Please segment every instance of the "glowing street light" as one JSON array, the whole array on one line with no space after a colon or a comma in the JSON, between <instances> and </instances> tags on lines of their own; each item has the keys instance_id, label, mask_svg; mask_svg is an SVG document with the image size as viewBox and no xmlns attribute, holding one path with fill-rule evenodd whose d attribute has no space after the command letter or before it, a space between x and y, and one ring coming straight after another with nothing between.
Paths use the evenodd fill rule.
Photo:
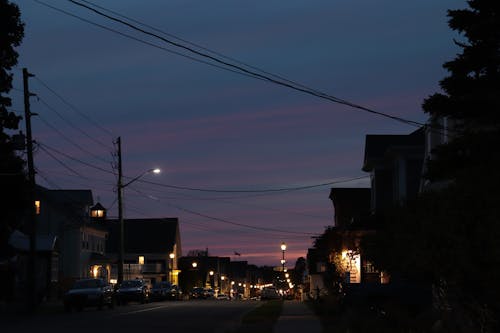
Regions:
<instances>
[{"instance_id":1,"label":"glowing street light","mask_svg":"<svg viewBox=\"0 0 500 333\"><path fill-rule=\"evenodd\" d=\"M174 284L173 283L173 275L174 263L175 253L171 253L169 254L170 262L170 266L169 264L170 270L170 283Z\"/></svg>"},{"instance_id":2,"label":"glowing street light","mask_svg":"<svg viewBox=\"0 0 500 333\"><path fill-rule=\"evenodd\" d=\"M286 243L282 242L281 244L282 258L280 262L281 262L282 266L282 271L285 271L285 262L286 264L285 257L285 252L287 247Z\"/></svg>"}]
</instances>

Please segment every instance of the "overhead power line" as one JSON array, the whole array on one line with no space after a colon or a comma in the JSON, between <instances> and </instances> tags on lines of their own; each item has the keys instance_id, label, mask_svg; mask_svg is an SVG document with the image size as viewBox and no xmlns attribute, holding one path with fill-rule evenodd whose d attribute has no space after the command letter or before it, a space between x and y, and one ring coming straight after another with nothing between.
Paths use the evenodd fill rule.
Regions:
<instances>
[{"instance_id":1,"label":"overhead power line","mask_svg":"<svg viewBox=\"0 0 500 333\"><path fill-rule=\"evenodd\" d=\"M262 227L250 225L242 223L235 222L211 216L191 210L180 206L171 204L169 203L165 203L166 205L188 213L209 219L217 221L228 224L249 228L251 229L264 231L273 232L292 234L316 236L320 234L316 233L302 232L297 232L288 230L284 230L273 228Z\"/></svg>"},{"instance_id":2,"label":"overhead power line","mask_svg":"<svg viewBox=\"0 0 500 333\"><path fill-rule=\"evenodd\" d=\"M369 177L370 176L361 176L347 179L310 185L293 187L262 189L253 190L243 189L230 190L201 188L171 185L149 181L142 179L138 179L137 182L164 187L185 190L203 192L226 193L260 193L277 192L296 191L337 184L349 182ZM58 150L43 143L38 142L38 144L72 160L101 171L115 175L113 172L102 168L81 160ZM128 179L133 177L124 177Z\"/></svg>"},{"instance_id":3,"label":"overhead power line","mask_svg":"<svg viewBox=\"0 0 500 333\"><path fill-rule=\"evenodd\" d=\"M138 42L161 50L166 52L180 56L196 62L202 63L216 68L231 72L245 76L249 76L258 79L262 80L260 78L221 66L178 52L144 40L117 30L92 21L62 9L56 7L39 0L33 0L37 3L61 13L102 29L120 35L124 37Z\"/></svg>"},{"instance_id":4,"label":"overhead power line","mask_svg":"<svg viewBox=\"0 0 500 333\"><path fill-rule=\"evenodd\" d=\"M39 82L39 83L53 94L72 110L78 114L96 127L98 128L112 137L114 137L113 133L107 129L105 128L96 121L94 120L89 116L80 110L57 92L49 86L37 76L34 76L35 80Z\"/></svg>"},{"instance_id":5,"label":"overhead power line","mask_svg":"<svg viewBox=\"0 0 500 333\"><path fill-rule=\"evenodd\" d=\"M114 176L114 172L92 164L81 160L52 147L38 141L37 143L40 147L41 148L43 147L52 151L69 159L89 167L106 173L113 174Z\"/></svg>"},{"instance_id":6,"label":"overhead power line","mask_svg":"<svg viewBox=\"0 0 500 333\"><path fill-rule=\"evenodd\" d=\"M177 196L154 195L149 197L162 200L199 201L209 201L239 206L248 207L258 208L258 209L288 214L297 216L298 215L310 218L325 220L331 218L328 216L320 216L301 212L297 211L293 211L276 208L269 207L255 204L251 204L247 202L243 202L233 201L226 198L214 197L202 197L191 195L184 193L177 193L176 192ZM165 190L160 190L156 191L163 194ZM239 198L247 198L244 196L240 196Z\"/></svg>"},{"instance_id":7,"label":"overhead power line","mask_svg":"<svg viewBox=\"0 0 500 333\"><path fill-rule=\"evenodd\" d=\"M100 156L95 154L92 152L82 147L82 146L75 142L63 133L56 127L51 124L47 121L39 114L38 115L38 119L39 119L48 127L58 134L68 142L83 152L90 155L99 160L106 163L110 162L106 160Z\"/></svg>"},{"instance_id":8,"label":"overhead power line","mask_svg":"<svg viewBox=\"0 0 500 333\"><path fill-rule=\"evenodd\" d=\"M273 83L306 93L332 102L341 104L370 113L394 120L411 126L420 127L425 126L433 132L442 134L444 129L442 126L433 124L426 124L416 121L392 115L378 111L335 97L272 73L263 70L206 48L186 40L167 33L136 20L132 19L100 6L96 5L89 1L83 1L89 4L115 14L122 17L164 34L222 57L253 69L260 71L266 75L259 74L236 65L230 64L224 61L212 60L223 64L226 63L235 69L225 67L195 58L185 54L180 53L127 34L117 30L89 20L67 11L56 7L39 0L33 0L36 2L61 13L75 18L87 23L155 48L207 65L220 69L256 79ZM109 15L100 12L95 9L72 0L68 0L76 5L81 6L107 18L126 25L134 29L130 23L114 18ZM173 42L139 28L135 27L139 31L161 39L169 43L173 43L189 51L190 49L178 43ZM217 59L214 57L195 50L190 51L207 57ZM270 75L285 82L269 78ZM460 132L454 129L453 132Z\"/></svg>"},{"instance_id":9,"label":"overhead power line","mask_svg":"<svg viewBox=\"0 0 500 333\"><path fill-rule=\"evenodd\" d=\"M290 82L285 82L272 78L267 75L258 73L252 70L247 69L239 65L236 65L220 59L215 56L210 55L166 38L154 33L141 28L133 24L116 17L112 16L92 7L74 0L67 0L76 5L87 9L101 16L126 26L132 29L142 33L161 40L171 45L185 50L197 55L208 59L217 63L270 82L279 85L314 96L357 109L384 117L413 126L421 127L425 125L423 123L411 120L381 112L359 105L353 103L328 94L320 92L302 85L298 86Z\"/></svg>"},{"instance_id":10,"label":"overhead power line","mask_svg":"<svg viewBox=\"0 0 500 333\"><path fill-rule=\"evenodd\" d=\"M241 223L235 222L220 218L215 217L208 215L189 209L176 205L166 202L162 202L162 204L172 207L187 213L205 218L216 221L237 226L242 227L248 228L256 230L271 232L285 233L289 234L310 235L318 236L318 233L299 232L274 228L262 227ZM144 193L136 189L132 189L139 193L144 195Z\"/></svg>"},{"instance_id":11,"label":"overhead power line","mask_svg":"<svg viewBox=\"0 0 500 333\"><path fill-rule=\"evenodd\" d=\"M138 182L153 185L181 190L185 190L203 192L226 193L262 193L283 192L303 190L320 187L349 182L361 179L367 178L370 176L366 175L347 179L328 182L317 184L301 186L291 187L278 188L262 189L253 190L249 189L240 189L230 190L202 188L180 186L164 184L146 180L142 179L139 179Z\"/></svg>"},{"instance_id":12,"label":"overhead power line","mask_svg":"<svg viewBox=\"0 0 500 333\"><path fill-rule=\"evenodd\" d=\"M45 152L48 155L65 168L76 175L82 178L86 179L87 177L84 176L60 160L56 157L44 147L43 146L39 146L39 148Z\"/></svg>"},{"instance_id":13,"label":"overhead power line","mask_svg":"<svg viewBox=\"0 0 500 333\"><path fill-rule=\"evenodd\" d=\"M142 22L138 20L122 14L89 1L81 0L83 2L100 9L132 22L136 23L159 33L195 47L202 50L209 52L215 55L255 70L260 72L290 83L301 87L307 89L312 89L302 84L279 75L270 72L249 64L242 61L213 50L201 45L180 37L173 34L157 28L146 23ZM322 93L317 90L312 90L319 93Z\"/></svg>"},{"instance_id":14,"label":"overhead power line","mask_svg":"<svg viewBox=\"0 0 500 333\"><path fill-rule=\"evenodd\" d=\"M367 178L370 176L360 176L347 179L328 182L317 184L301 186L291 187L260 189L241 189L229 190L209 188L201 188L191 187L172 185L149 181L142 179L137 179L137 182L163 187L176 189L202 192L225 193L265 193L297 191L343 183L350 182L361 179ZM81 160L47 145L43 143L38 142L38 145L46 148L69 159L100 171L114 175L114 172ZM134 178L132 177L124 176L124 178Z\"/></svg>"},{"instance_id":15,"label":"overhead power line","mask_svg":"<svg viewBox=\"0 0 500 333\"><path fill-rule=\"evenodd\" d=\"M106 149L110 149L110 147L106 145L106 144L95 138L66 118L58 111L53 107L47 103L44 99L37 95L37 100L41 103L48 109L55 113L59 118L65 122L74 129L79 132L83 135L97 144L106 148ZM103 160L107 163L110 161ZM102 157L97 158L102 160Z\"/></svg>"},{"instance_id":16,"label":"overhead power line","mask_svg":"<svg viewBox=\"0 0 500 333\"><path fill-rule=\"evenodd\" d=\"M300 232L281 229L276 228L262 227L231 221L224 219L211 216L180 206L172 204L168 202L162 201L162 205L164 204L188 213L194 215L216 221L241 227L262 231L280 233L284 233L304 236L305 235L309 236L313 235L317 237L318 233ZM131 188L132 190L145 197L151 199L151 197L143 192L134 188Z\"/></svg>"}]
</instances>

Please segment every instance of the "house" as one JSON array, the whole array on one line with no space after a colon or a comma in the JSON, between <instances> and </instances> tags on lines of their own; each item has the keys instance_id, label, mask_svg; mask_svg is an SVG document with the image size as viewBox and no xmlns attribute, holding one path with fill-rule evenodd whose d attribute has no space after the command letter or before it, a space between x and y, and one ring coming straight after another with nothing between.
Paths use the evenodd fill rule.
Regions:
<instances>
[{"instance_id":1,"label":"house","mask_svg":"<svg viewBox=\"0 0 500 333\"><path fill-rule=\"evenodd\" d=\"M332 201L334 208L334 227L346 229L353 225L359 227L368 223L370 216L371 188L332 188L329 197Z\"/></svg>"},{"instance_id":2,"label":"house","mask_svg":"<svg viewBox=\"0 0 500 333\"><path fill-rule=\"evenodd\" d=\"M26 298L25 293L30 282L29 275L31 273L29 268L31 255L30 250L30 236L18 230L15 230L9 235L7 256L0 261L0 279L4 287L4 291L1 296L0 299L9 302ZM51 293L54 289L53 283L58 280L58 254L57 250L58 246L58 239L54 236L43 236L37 235L35 241L34 261L35 265L35 289L36 299L39 300L52 296Z\"/></svg>"},{"instance_id":3,"label":"house","mask_svg":"<svg viewBox=\"0 0 500 333\"><path fill-rule=\"evenodd\" d=\"M383 283L387 282L381 273L375 270L372 264L362 256L359 250L361 246L361 242L364 237L375 232L376 226L375 219L370 211L371 195L371 188L332 188L329 197L332 201L335 213L334 226L329 231L334 239L335 249L330 255L329 261L334 262L343 269L345 273L345 277L344 281L348 283L366 283L370 282L379 283Z\"/></svg>"},{"instance_id":4,"label":"house","mask_svg":"<svg viewBox=\"0 0 500 333\"><path fill-rule=\"evenodd\" d=\"M366 135L364 161L362 170L370 173L371 179L371 212L379 216L396 205L403 204L408 200L416 197L419 191L422 177L422 168L424 159L425 139L425 132L422 127L408 135Z\"/></svg>"},{"instance_id":5,"label":"house","mask_svg":"<svg viewBox=\"0 0 500 333\"><path fill-rule=\"evenodd\" d=\"M457 133L456 129L458 122L455 120L448 117L439 117L431 116L429 119L425 128L425 145L424 154L425 156L423 166L423 172L427 172L427 162L435 158L434 153L434 149L449 142L449 141L453 140ZM449 185L450 181L438 181L430 182L430 180L422 178L420 185L420 193L429 190L444 188Z\"/></svg>"},{"instance_id":6,"label":"house","mask_svg":"<svg viewBox=\"0 0 500 333\"><path fill-rule=\"evenodd\" d=\"M314 285L320 287L321 281L317 278L331 273L333 266L345 283L354 285L365 284L386 284L389 280L389 276L384 272L379 272L361 253L362 242L369 236L374 235L383 222L386 213L395 206L404 204L418 195L421 184L425 147L425 130L421 128L407 135L367 135L362 170L371 174L371 188L332 188L329 197L332 201L335 213L333 226L327 228L324 234L315 240L315 247L308 252L309 270Z\"/></svg>"},{"instance_id":7,"label":"house","mask_svg":"<svg viewBox=\"0 0 500 333\"><path fill-rule=\"evenodd\" d=\"M154 283L158 281L170 281L178 285L178 277L179 271L177 262L182 253L178 219L176 218L149 218L147 219L124 219L124 265L123 272L125 280L130 279L142 278ZM106 245L106 252L108 257L112 259L113 265L111 271L112 282L117 281L118 269L118 257L120 245L120 222L117 220L106 220L105 224L109 236Z\"/></svg>"},{"instance_id":8,"label":"house","mask_svg":"<svg viewBox=\"0 0 500 333\"><path fill-rule=\"evenodd\" d=\"M37 235L41 237L56 237L58 241L58 257L54 258L52 278L54 283L58 283L59 287L64 290L76 279L93 276L99 276L105 278L109 277L110 264L105 257L105 247L107 232L103 225L90 217L93 199L91 190L51 190L38 186L35 192Z\"/></svg>"}]
</instances>

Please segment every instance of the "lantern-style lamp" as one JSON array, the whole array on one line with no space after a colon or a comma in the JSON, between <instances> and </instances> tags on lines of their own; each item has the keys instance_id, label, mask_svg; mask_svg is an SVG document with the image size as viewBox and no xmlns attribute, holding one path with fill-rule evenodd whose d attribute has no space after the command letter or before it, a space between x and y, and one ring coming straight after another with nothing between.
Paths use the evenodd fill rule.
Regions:
<instances>
[{"instance_id":1,"label":"lantern-style lamp","mask_svg":"<svg viewBox=\"0 0 500 333\"><path fill-rule=\"evenodd\" d=\"M90 208L90 217L93 219L100 220L104 220L106 217L106 210L100 203L96 203L93 207Z\"/></svg>"}]
</instances>

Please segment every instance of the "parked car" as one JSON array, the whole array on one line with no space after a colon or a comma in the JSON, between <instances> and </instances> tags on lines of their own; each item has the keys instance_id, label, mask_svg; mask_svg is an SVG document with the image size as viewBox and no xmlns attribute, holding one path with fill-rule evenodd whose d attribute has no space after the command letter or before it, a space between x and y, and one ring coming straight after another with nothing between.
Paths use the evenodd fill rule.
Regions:
<instances>
[{"instance_id":1,"label":"parked car","mask_svg":"<svg viewBox=\"0 0 500 333\"><path fill-rule=\"evenodd\" d=\"M167 292L167 299L174 300L181 300L182 298L182 292L180 288L176 285L171 285Z\"/></svg>"},{"instance_id":2,"label":"parked car","mask_svg":"<svg viewBox=\"0 0 500 333\"><path fill-rule=\"evenodd\" d=\"M116 299L119 304L125 304L130 301L140 302L141 304L149 301L150 295L150 291L148 286L144 280L138 279L133 280L126 280L121 283L116 291Z\"/></svg>"},{"instance_id":3,"label":"parked car","mask_svg":"<svg viewBox=\"0 0 500 333\"><path fill-rule=\"evenodd\" d=\"M150 296L152 300L164 300L168 299L175 300L180 300L182 297L182 293L177 285L173 285L166 281L155 283L151 289Z\"/></svg>"},{"instance_id":4,"label":"parked car","mask_svg":"<svg viewBox=\"0 0 500 333\"><path fill-rule=\"evenodd\" d=\"M66 311L71 311L74 307L77 311L81 311L84 307L91 306L97 306L100 310L105 304L110 308L114 308L115 296L112 286L102 279L82 279L75 282L71 289L65 293L63 302Z\"/></svg>"},{"instance_id":5,"label":"parked car","mask_svg":"<svg viewBox=\"0 0 500 333\"><path fill-rule=\"evenodd\" d=\"M191 291L189 296L190 296L191 299L202 299L206 298L205 293L205 289L201 287L194 287Z\"/></svg>"},{"instance_id":6,"label":"parked car","mask_svg":"<svg viewBox=\"0 0 500 333\"><path fill-rule=\"evenodd\" d=\"M206 299L210 299L215 298L215 291L213 289L209 288L205 288L204 293Z\"/></svg>"},{"instance_id":7,"label":"parked car","mask_svg":"<svg viewBox=\"0 0 500 333\"><path fill-rule=\"evenodd\" d=\"M204 299L213 298L215 297L215 293L213 289L210 288L194 287L191 292L190 294L190 298L195 299Z\"/></svg>"},{"instance_id":8,"label":"parked car","mask_svg":"<svg viewBox=\"0 0 500 333\"><path fill-rule=\"evenodd\" d=\"M260 298L262 300L278 299L281 297L276 288L272 287L267 287L263 289L262 290Z\"/></svg>"},{"instance_id":9,"label":"parked car","mask_svg":"<svg viewBox=\"0 0 500 333\"><path fill-rule=\"evenodd\" d=\"M150 296L151 300L165 300L167 297L167 292L170 287L170 283L165 281L161 281L161 282L154 283L152 287L150 292Z\"/></svg>"},{"instance_id":10,"label":"parked car","mask_svg":"<svg viewBox=\"0 0 500 333\"><path fill-rule=\"evenodd\" d=\"M230 296L226 294L222 293L219 293L216 298L218 300L230 300Z\"/></svg>"},{"instance_id":11,"label":"parked car","mask_svg":"<svg viewBox=\"0 0 500 333\"><path fill-rule=\"evenodd\" d=\"M212 289L210 288L194 287L191 293L191 298L200 299L211 299L215 298L215 291Z\"/></svg>"}]
</instances>

